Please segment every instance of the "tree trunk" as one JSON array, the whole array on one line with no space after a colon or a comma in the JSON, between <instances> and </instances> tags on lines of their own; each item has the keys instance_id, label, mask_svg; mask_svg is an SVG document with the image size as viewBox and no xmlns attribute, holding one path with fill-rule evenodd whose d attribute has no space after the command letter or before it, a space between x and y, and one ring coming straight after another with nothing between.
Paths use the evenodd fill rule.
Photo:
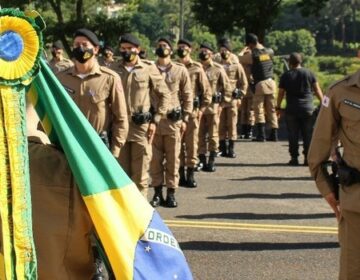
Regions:
<instances>
[{"instance_id":1,"label":"tree trunk","mask_svg":"<svg viewBox=\"0 0 360 280\"><path fill-rule=\"evenodd\" d=\"M76 18L78 22L82 22L83 18L83 0L77 0L76 3Z\"/></svg>"}]
</instances>

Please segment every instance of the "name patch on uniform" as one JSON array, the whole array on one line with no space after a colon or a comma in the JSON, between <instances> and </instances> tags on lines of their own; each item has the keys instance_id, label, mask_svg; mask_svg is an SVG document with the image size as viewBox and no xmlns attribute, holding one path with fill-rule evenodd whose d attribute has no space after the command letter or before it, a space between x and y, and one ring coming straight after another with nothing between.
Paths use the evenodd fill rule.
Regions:
<instances>
[{"instance_id":1,"label":"name patch on uniform","mask_svg":"<svg viewBox=\"0 0 360 280\"><path fill-rule=\"evenodd\" d=\"M348 105L357 109L360 109L360 104L358 103L356 103L350 100L346 99L342 102L344 102L344 104Z\"/></svg>"},{"instance_id":2,"label":"name patch on uniform","mask_svg":"<svg viewBox=\"0 0 360 280\"><path fill-rule=\"evenodd\" d=\"M322 104L324 107L328 107L330 102L330 98L328 96L324 96L322 103Z\"/></svg>"},{"instance_id":3,"label":"name patch on uniform","mask_svg":"<svg viewBox=\"0 0 360 280\"><path fill-rule=\"evenodd\" d=\"M63 85L63 86L68 93L71 94L75 94L75 90L72 89Z\"/></svg>"}]
</instances>

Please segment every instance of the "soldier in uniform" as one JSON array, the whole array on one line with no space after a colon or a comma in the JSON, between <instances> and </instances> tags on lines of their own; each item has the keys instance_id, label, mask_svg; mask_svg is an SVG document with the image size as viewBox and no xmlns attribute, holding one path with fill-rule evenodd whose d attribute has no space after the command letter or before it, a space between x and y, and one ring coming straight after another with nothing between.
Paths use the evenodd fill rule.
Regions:
<instances>
[{"instance_id":1,"label":"soldier in uniform","mask_svg":"<svg viewBox=\"0 0 360 280\"><path fill-rule=\"evenodd\" d=\"M166 116L169 97L168 89L155 64L143 60L139 58L140 46L140 42L137 37L131 34L124 34L120 39L120 50L123 60L119 63L113 64L112 69L120 75L123 85L125 93L129 124L129 132L124 146L121 150L120 157L120 163L122 167L135 183L144 196L147 197L148 186L149 182L149 166L152 154L151 147L157 124L162 116ZM158 105L153 101L158 98Z\"/></svg>"},{"instance_id":2,"label":"soldier in uniform","mask_svg":"<svg viewBox=\"0 0 360 280\"><path fill-rule=\"evenodd\" d=\"M332 85L323 99L321 108L315 126L307 158L310 170L319 191L334 211L339 223L340 263L340 270L339 279L359 279L360 275L360 244L359 240L360 232L360 81L360 70L354 74ZM329 174L323 166L323 163L327 161L333 152L333 145L339 140L343 147L343 151L342 155L337 155L335 160L338 164L338 173L340 184L338 200L336 194L337 193L336 186L329 178Z\"/></svg>"},{"instance_id":3,"label":"soldier in uniform","mask_svg":"<svg viewBox=\"0 0 360 280\"><path fill-rule=\"evenodd\" d=\"M156 54L158 57L156 65L164 78L170 92L170 104L167 118L161 119L153 142L153 157L151 162L150 173L152 180L152 185L155 189L155 193L150 205L154 207L161 205L168 207L177 207L177 203L175 199L175 191L178 187L179 177L179 161L181 142L181 138L186 129L189 118L193 111L193 94L191 88L191 81L187 70L184 65L176 62L172 62L170 56L172 52L172 46L170 41L166 38L160 38L157 43ZM162 194L163 182L168 190L165 202Z\"/></svg>"},{"instance_id":4,"label":"soldier in uniform","mask_svg":"<svg viewBox=\"0 0 360 280\"><path fill-rule=\"evenodd\" d=\"M54 42L51 49L52 58L49 62L49 65L52 70L55 74L62 71L66 70L74 65L72 61L69 59L65 58L63 53L64 49L62 42L59 40L55 42Z\"/></svg>"},{"instance_id":5,"label":"soldier in uniform","mask_svg":"<svg viewBox=\"0 0 360 280\"><path fill-rule=\"evenodd\" d=\"M217 43L218 48L219 50L221 46L225 44L228 45L230 45L230 41L228 38L222 37ZM239 63L239 59L237 55L231 52L230 52L228 60L232 63ZM222 60L221 53L222 52L218 52L213 55L213 61L218 62L216 63L221 63Z\"/></svg>"},{"instance_id":6,"label":"soldier in uniform","mask_svg":"<svg viewBox=\"0 0 360 280\"><path fill-rule=\"evenodd\" d=\"M113 55L114 57L114 50L109 46L104 46L101 52L102 56L98 58L99 64L99 65L104 66L111 68L111 66L115 61Z\"/></svg>"},{"instance_id":7,"label":"soldier in uniform","mask_svg":"<svg viewBox=\"0 0 360 280\"><path fill-rule=\"evenodd\" d=\"M200 122L199 133L199 150L198 150L200 162L202 163L204 171L215 172L215 158L217 154L219 143L219 119L221 111L220 103L223 100L230 102L232 97L231 95L231 91L228 77L223 67L219 64L213 61L212 57L215 50L207 43L202 43L200 46L199 58L203 66L205 72L208 78L213 95L211 104L205 110ZM208 162L206 162L206 154L208 150L210 152ZM208 139L208 144L206 140L206 139Z\"/></svg>"},{"instance_id":8,"label":"soldier in uniform","mask_svg":"<svg viewBox=\"0 0 360 280\"><path fill-rule=\"evenodd\" d=\"M30 174L32 209L33 229L38 268L38 279L42 280L49 279L61 279L68 280L73 279L86 280L91 279L95 272L94 258L91 249L90 233L94 228L83 200L77 187L65 156L60 149L50 144L48 137L41 131L37 130L39 119L32 105L27 102L27 127ZM2 251L1 224L0 222L0 252Z\"/></svg>"},{"instance_id":9,"label":"soldier in uniform","mask_svg":"<svg viewBox=\"0 0 360 280\"><path fill-rule=\"evenodd\" d=\"M246 46L240 53L240 61L243 65L251 67L251 71L253 82L250 86L254 87L253 105L255 116L255 121L257 128L257 135L255 141L264 142L265 140L272 141L277 141L278 139L277 133L278 127L278 120L276 115L275 92L276 85L273 79L273 64L272 57L274 52L270 49L266 48L258 42L258 37L254 34L250 33L246 35ZM271 135L266 140L265 133L265 128L266 120L269 120L271 127Z\"/></svg>"},{"instance_id":10,"label":"soldier in uniform","mask_svg":"<svg viewBox=\"0 0 360 280\"><path fill-rule=\"evenodd\" d=\"M220 141L220 150L221 156L235 158L236 156L234 149L234 142L237 138L237 131L238 109L240 101L245 94L248 86L247 79L243 68L239 62L231 62L231 46L229 40L224 40L219 43L221 59L221 64L224 68L229 79L231 92L230 93L232 97L230 101L222 100L222 111L220 117L219 135Z\"/></svg>"},{"instance_id":11,"label":"soldier in uniform","mask_svg":"<svg viewBox=\"0 0 360 280\"><path fill-rule=\"evenodd\" d=\"M254 91L253 93L254 87L248 86L247 91L244 97L242 98L241 103L239 110L238 126L240 134L240 138L245 139L252 139L253 132L253 128L255 123L255 119L253 107L253 101ZM242 64L247 78L248 84L249 85L253 83L251 72L251 65ZM243 56L246 52L242 54Z\"/></svg>"},{"instance_id":12,"label":"soldier in uniform","mask_svg":"<svg viewBox=\"0 0 360 280\"><path fill-rule=\"evenodd\" d=\"M199 125L201 117L207 106L210 106L212 95L210 85L201 64L192 60L191 58L192 46L191 42L185 39L179 39L177 47L177 54L181 63L185 65L189 73L191 82L191 86L194 98L193 103L193 111L190 116L188 124L182 140L180 160L180 164L179 175L180 173L179 185L193 188L197 186L197 184L194 178L194 172L198 159L197 155L198 149L198 141ZM186 176L185 178L185 166L187 165Z\"/></svg>"},{"instance_id":13,"label":"soldier in uniform","mask_svg":"<svg viewBox=\"0 0 360 280\"><path fill-rule=\"evenodd\" d=\"M88 29L80 29L75 32L73 46L73 53L75 60L75 66L65 71L58 73L57 77L82 112L86 117L103 140L108 146L115 158L119 158L120 151L125 142L128 131L128 116L122 84L118 75L113 71L103 66L99 66L96 57L99 50L99 41L96 35Z\"/></svg>"}]
</instances>

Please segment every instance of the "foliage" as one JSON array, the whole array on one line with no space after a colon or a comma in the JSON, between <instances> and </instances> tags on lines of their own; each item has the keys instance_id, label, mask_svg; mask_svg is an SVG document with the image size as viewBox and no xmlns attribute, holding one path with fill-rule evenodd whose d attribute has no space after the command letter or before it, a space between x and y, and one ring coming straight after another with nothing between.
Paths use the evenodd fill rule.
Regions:
<instances>
[{"instance_id":1,"label":"foliage","mask_svg":"<svg viewBox=\"0 0 360 280\"><path fill-rule=\"evenodd\" d=\"M267 46L272 48L277 55L283 55L288 54L292 52L298 52L303 54L306 56L311 56L315 55L316 51L316 45L315 40L309 31L304 29L293 31L273 31L267 35L266 40Z\"/></svg>"}]
</instances>

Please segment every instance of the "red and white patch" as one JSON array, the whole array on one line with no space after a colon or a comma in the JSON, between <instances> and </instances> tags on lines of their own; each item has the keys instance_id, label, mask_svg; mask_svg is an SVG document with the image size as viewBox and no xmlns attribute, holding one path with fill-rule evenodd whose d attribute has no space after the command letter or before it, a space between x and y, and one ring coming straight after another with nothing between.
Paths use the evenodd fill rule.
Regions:
<instances>
[{"instance_id":1,"label":"red and white patch","mask_svg":"<svg viewBox=\"0 0 360 280\"><path fill-rule=\"evenodd\" d=\"M324 107L328 107L330 102L330 98L328 96L324 96L323 101L322 99L322 104Z\"/></svg>"}]
</instances>

